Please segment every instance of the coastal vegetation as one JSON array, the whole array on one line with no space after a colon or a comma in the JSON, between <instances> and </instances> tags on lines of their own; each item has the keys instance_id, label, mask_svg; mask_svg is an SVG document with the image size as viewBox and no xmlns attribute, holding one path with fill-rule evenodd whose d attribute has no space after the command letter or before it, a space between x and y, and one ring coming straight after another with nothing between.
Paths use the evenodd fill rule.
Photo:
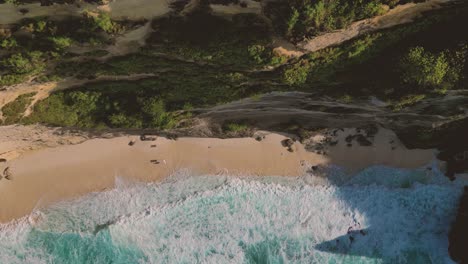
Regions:
<instances>
[{"instance_id":1,"label":"coastal vegetation","mask_svg":"<svg viewBox=\"0 0 468 264\"><path fill-rule=\"evenodd\" d=\"M39 17L23 19L20 23L11 29L3 30L0 36L0 45L3 51L0 55L0 87L14 85L39 76L58 62L62 61L68 57L73 57L73 54L67 49L73 45L101 45L110 41L110 34L114 34L122 31L124 27L124 23L119 23L111 21L107 13L92 14L85 12L82 17L72 17L59 21L54 20L48 17Z\"/></svg>"},{"instance_id":2,"label":"coastal vegetation","mask_svg":"<svg viewBox=\"0 0 468 264\"><path fill-rule=\"evenodd\" d=\"M4 119L3 125L13 124L16 123L20 121L28 105L30 104L35 93L27 93L29 94L24 94L20 96L15 100L14 101L7 104L2 108L2 112Z\"/></svg>"},{"instance_id":3,"label":"coastal vegetation","mask_svg":"<svg viewBox=\"0 0 468 264\"><path fill-rule=\"evenodd\" d=\"M274 22L277 31L280 32L293 41L298 41L304 38L317 35L321 33L343 28L350 24L351 22L380 15L399 4L402 4L413 1L389 0L334 0L330 1L326 0L293 0L289 1L282 1L269 3L267 7L267 13Z\"/></svg>"},{"instance_id":4,"label":"coastal vegetation","mask_svg":"<svg viewBox=\"0 0 468 264\"><path fill-rule=\"evenodd\" d=\"M130 25L112 20L105 14L88 14L59 23L46 18L27 19L23 21L21 27L26 28L36 36L34 44L30 38L11 36L3 36L1 44L8 53L1 58L2 85L10 85L35 77L37 81L59 80L70 77L89 80L89 84L62 91L57 91L35 104L31 115L19 121L25 123L43 123L59 126L92 127L158 128L163 129L177 127L180 122L192 114L191 109L208 107L250 97L255 98L262 94L274 91L301 91L325 95L344 102L375 96L386 102L393 111L400 111L425 99L439 96L448 90L466 87L466 37L452 29L461 24L467 23L467 6L460 8L448 8L409 24L366 34L342 44L307 54L298 58L288 58L273 52L272 40L273 32L271 26L262 18L253 14L238 14L227 19L199 10L185 16L173 14L152 21L152 33L147 40L146 46L134 53L104 60L99 58L108 54L100 45L85 54L90 57L77 60L69 48L77 44L106 43L111 41L110 37ZM401 2L375 1L365 1L365 7L370 10L372 5L394 5ZM133 79L114 81L111 76L133 76L141 76ZM361 10L351 21L371 13ZM327 27L316 27L309 32L319 32ZM349 2L346 8L354 8L357 3ZM298 6L306 1L293 2Z\"/></svg>"}]
</instances>

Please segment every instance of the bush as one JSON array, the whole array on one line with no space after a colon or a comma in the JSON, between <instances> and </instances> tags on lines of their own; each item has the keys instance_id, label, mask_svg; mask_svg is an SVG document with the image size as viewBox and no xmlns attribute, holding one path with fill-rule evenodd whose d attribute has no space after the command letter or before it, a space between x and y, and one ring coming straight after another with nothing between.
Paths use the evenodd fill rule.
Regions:
<instances>
[{"instance_id":1,"label":"bush","mask_svg":"<svg viewBox=\"0 0 468 264\"><path fill-rule=\"evenodd\" d=\"M72 39L71 39L67 37L51 37L48 39L52 42L55 49L56 50L60 51L65 49L72 45Z\"/></svg>"},{"instance_id":2,"label":"bush","mask_svg":"<svg viewBox=\"0 0 468 264\"><path fill-rule=\"evenodd\" d=\"M285 70L283 74L283 80L286 84L291 85L299 85L304 84L307 80L308 74L311 68L309 62L306 60L301 60Z\"/></svg>"},{"instance_id":3,"label":"bush","mask_svg":"<svg viewBox=\"0 0 468 264\"><path fill-rule=\"evenodd\" d=\"M38 73L44 69L45 65L41 57L42 53L38 51L29 52L22 54L20 53L14 54L7 58L2 61L0 65L5 68L10 72L17 74L27 74Z\"/></svg>"},{"instance_id":4,"label":"bush","mask_svg":"<svg viewBox=\"0 0 468 264\"><path fill-rule=\"evenodd\" d=\"M27 107L31 102L35 93L27 93L29 94L25 94L21 95L13 101L5 105L2 109L3 117L5 118L3 123L4 125L11 124L18 122L22 117Z\"/></svg>"},{"instance_id":5,"label":"bush","mask_svg":"<svg viewBox=\"0 0 468 264\"><path fill-rule=\"evenodd\" d=\"M405 56L401 59L400 68L402 81L407 84L416 86L416 88L444 89L452 87L459 80L462 64L464 64L459 61L465 57L458 51L451 54L450 52L446 51L435 54L427 51L422 47L414 47L409 50Z\"/></svg>"},{"instance_id":6,"label":"bush","mask_svg":"<svg viewBox=\"0 0 468 264\"><path fill-rule=\"evenodd\" d=\"M100 14L89 13L91 12L85 12L84 15L91 23L91 27L94 31L95 30L99 29L107 33L118 33L121 29L118 23L113 22L109 14L110 13L102 12L98 13Z\"/></svg>"},{"instance_id":7,"label":"bush","mask_svg":"<svg viewBox=\"0 0 468 264\"><path fill-rule=\"evenodd\" d=\"M147 99L142 102L142 112L148 115L150 119L149 123L151 127L158 128L165 128L173 126L170 114L166 112L164 101L156 97L152 97L154 98Z\"/></svg>"},{"instance_id":8,"label":"bush","mask_svg":"<svg viewBox=\"0 0 468 264\"><path fill-rule=\"evenodd\" d=\"M248 47L248 51L251 58L258 64L262 64L264 61L266 50L266 48L262 45L253 45Z\"/></svg>"},{"instance_id":9,"label":"bush","mask_svg":"<svg viewBox=\"0 0 468 264\"><path fill-rule=\"evenodd\" d=\"M247 131L249 127L248 126L244 124L234 123L228 123L223 126L224 130L224 131L228 132L239 133Z\"/></svg>"},{"instance_id":10,"label":"bush","mask_svg":"<svg viewBox=\"0 0 468 264\"><path fill-rule=\"evenodd\" d=\"M0 47L4 48L5 49L11 49L17 47L18 45L15 39L10 37L11 38L3 39L0 43Z\"/></svg>"},{"instance_id":11,"label":"bush","mask_svg":"<svg viewBox=\"0 0 468 264\"><path fill-rule=\"evenodd\" d=\"M295 40L300 40L305 37L316 35L320 33L346 27L350 22L383 14L386 10L383 5L389 1L383 0L317 0L313 1L309 0L291 0L286 2L288 12L284 28L286 36ZM279 14L284 13L282 10Z\"/></svg>"}]
</instances>

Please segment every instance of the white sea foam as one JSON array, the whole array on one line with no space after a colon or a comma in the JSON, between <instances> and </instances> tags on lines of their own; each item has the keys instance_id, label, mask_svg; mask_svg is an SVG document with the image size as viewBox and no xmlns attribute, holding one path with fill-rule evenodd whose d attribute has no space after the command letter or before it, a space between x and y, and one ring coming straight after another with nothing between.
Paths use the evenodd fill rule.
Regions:
<instances>
[{"instance_id":1,"label":"white sea foam","mask_svg":"<svg viewBox=\"0 0 468 264\"><path fill-rule=\"evenodd\" d=\"M191 177L189 171L183 171L159 184L139 184L122 181L113 190L90 194L75 200L62 202L42 211L41 216L34 221L23 219L16 223L0 227L0 263L432 263L451 263L447 251L447 235L461 192L461 184L448 182L437 170L401 170L379 166L366 169L347 182L325 185L307 184L315 181L313 176L300 178L207 176ZM339 176L340 171L329 172Z\"/></svg>"}]
</instances>

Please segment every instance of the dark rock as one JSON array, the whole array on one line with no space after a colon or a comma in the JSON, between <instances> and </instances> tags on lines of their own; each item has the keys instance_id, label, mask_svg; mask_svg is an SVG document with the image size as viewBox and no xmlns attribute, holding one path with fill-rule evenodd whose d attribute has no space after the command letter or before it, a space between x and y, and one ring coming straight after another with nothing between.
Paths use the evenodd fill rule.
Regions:
<instances>
[{"instance_id":1,"label":"dark rock","mask_svg":"<svg viewBox=\"0 0 468 264\"><path fill-rule=\"evenodd\" d=\"M257 136L256 135L255 140L260 142L260 140L261 142L263 138L261 136Z\"/></svg>"},{"instance_id":2,"label":"dark rock","mask_svg":"<svg viewBox=\"0 0 468 264\"><path fill-rule=\"evenodd\" d=\"M319 169L319 166L315 165L310 168L314 171L315 171Z\"/></svg>"},{"instance_id":3,"label":"dark rock","mask_svg":"<svg viewBox=\"0 0 468 264\"><path fill-rule=\"evenodd\" d=\"M455 262L460 263L468 263L468 252L467 248L468 242L468 186L465 186L463 196L461 197L455 222L452 224L451 229L449 235L449 246L448 250L451 257Z\"/></svg>"},{"instance_id":4,"label":"dark rock","mask_svg":"<svg viewBox=\"0 0 468 264\"><path fill-rule=\"evenodd\" d=\"M372 142L370 141L364 136L360 134L358 135L356 135L356 141L362 146L371 146L372 144Z\"/></svg>"},{"instance_id":5,"label":"dark rock","mask_svg":"<svg viewBox=\"0 0 468 264\"><path fill-rule=\"evenodd\" d=\"M154 141L158 138L154 137L150 137L144 134L143 133L140 137L140 140L143 141Z\"/></svg>"},{"instance_id":6,"label":"dark rock","mask_svg":"<svg viewBox=\"0 0 468 264\"><path fill-rule=\"evenodd\" d=\"M290 148L294 143L294 141L292 139L288 138L289 139L285 139L281 141L281 143L283 147L287 147Z\"/></svg>"},{"instance_id":7,"label":"dark rock","mask_svg":"<svg viewBox=\"0 0 468 264\"><path fill-rule=\"evenodd\" d=\"M177 140L178 139L178 135L174 134L168 134L166 135L167 139L173 140Z\"/></svg>"},{"instance_id":8,"label":"dark rock","mask_svg":"<svg viewBox=\"0 0 468 264\"><path fill-rule=\"evenodd\" d=\"M241 2L240 5L242 8L247 8L248 6L249 5L245 2Z\"/></svg>"},{"instance_id":9,"label":"dark rock","mask_svg":"<svg viewBox=\"0 0 468 264\"><path fill-rule=\"evenodd\" d=\"M345 139L345 141L349 143L353 141L352 140L354 139L354 136L352 135L348 135Z\"/></svg>"},{"instance_id":10,"label":"dark rock","mask_svg":"<svg viewBox=\"0 0 468 264\"><path fill-rule=\"evenodd\" d=\"M352 147L352 144L350 143L347 144L348 147Z\"/></svg>"},{"instance_id":11,"label":"dark rock","mask_svg":"<svg viewBox=\"0 0 468 264\"><path fill-rule=\"evenodd\" d=\"M288 147L287 150L290 152L294 152L293 148L292 147Z\"/></svg>"},{"instance_id":12,"label":"dark rock","mask_svg":"<svg viewBox=\"0 0 468 264\"><path fill-rule=\"evenodd\" d=\"M330 141L329 144L330 146L334 146L338 144L338 141Z\"/></svg>"},{"instance_id":13,"label":"dark rock","mask_svg":"<svg viewBox=\"0 0 468 264\"><path fill-rule=\"evenodd\" d=\"M376 125L372 124L366 126L361 128L362 129L365 131L367 137L372 137L376 135L378 131L378 127Z\"/></svg>"},{"instance_id":14,"label":"dark rock","mask_svg":"<svg viewBox=\"0 0 468 264\"><path fill-rule=\"evenodd\" d=\"M131 146L135 145L135 140L134 142L133 140L129 142L128 145Z\"/></svg>"},{"instance_id":15,"label":"dark rock","mask_svg":"<svg viewBox=\"0 0 468 264\"><path fill-rule=\"evenodd\" d=\"M24 15L30 12L29 11L29 10L25 8L22 8L18 11L23 15Z\"/></svg>"},{"instance_id":16,"label":"dark rock","mask_svg":"<svg viewBox=\"0 0 468 264\"><path fill-rule=\"evenodd\" d=\"M0 163L7 162L7 160L3 158L0 158Z\"/></svg>"}]
</instances>

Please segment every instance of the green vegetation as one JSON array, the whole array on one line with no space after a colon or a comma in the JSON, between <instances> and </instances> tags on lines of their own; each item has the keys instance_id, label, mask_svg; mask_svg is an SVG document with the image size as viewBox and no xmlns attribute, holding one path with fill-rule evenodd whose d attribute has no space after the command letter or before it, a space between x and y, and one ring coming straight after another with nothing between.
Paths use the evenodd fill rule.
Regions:
<instances>
[{"instance_id":1,"label":"green vegetation","mask_svg":"<svg viewBox=\"0 0 468 264\"><path fill-rule=\"evenodd\" d=\"M101 30L107 33L118 33L124 30L124 28L122 25L111 20L109 13L103 12L98 13L98 14L88 12L84 12L84 17L88 19L88 23L91 29L95 30Z\"/></svg>"},{"instance_id":2,"label":"green vegetation","mask_svg":"<svg viewBox=\"0 0 468 264\"><path fill-rule=\"evenodd\" d=\"M0 61L0 69L7 73L0 75L0 86L12 85L24 81L28 76L36 74L42 72L45 68L43 53L37 51L22 53L16 53Z\"/></svg>"},{"instance_id":3,"label":"green vegetation","mask_svg":"<svg viewBox=\"0 0 468 264\"><path fill-rule=\"evenodd\" d=\"M405 84L412 85L415 89L421 89L446 90L454 86L459 80L465 61L467 46L466 46L461 50L453 52L445 51L434 54L425 50L423 47L419 47L411 48L406 55L402 58L401 63L402 80Z\"/></svg>"},{"instance_id":4,"label":"green vegetation","mask_svg":"<svg viewBox=\"0 0 468 264\"><path fill-rule=\"evenodd\" d=\"M342 28L354 21L372 17L385 13L388 5L392 7L403 1L395 0L290 0L292 1L276 2L270 3L267 14L271 17L277 29L288 37L293 40L301 40L302 38L316 35L320 33Z\"/></svg>"},{"instance_id":5,"label":"green vegetation","mask_svg":"<svg viewBox=\"0 0 468 264\"><path fill-rule=\"evenodd\" d=\"M170 16L153 21L153 28L155 32L149 40L149 43L153 49L188 60L244 69L269 64L274 56L271 50L268 46L270 42L270 32L267 23L262 19L255 15L249 14L241 14L233 16L232 21L200 11L189 15L187 17L177 16Z\"/></svg>"},{"instance_id":6,"label":"green vegetation","mask_svg":"<svg viewBox=\"0 0 468 264\"><path fill-rule=\"evenodd\" d=\"M201 12L196 12L186 17L173 15L155 20L152 25L154 32L148 40L147 46L136 53L103 61L84 57L79 60L66 53L67 47L75 43L89 43L94 39L116 32L115 23L97 14L89 14L78 23L70 23L77 29L70 35L59 25L46 19L39 19L27 22L23 26L33 31L38 40L33 46L30 39L15 38L18 46L10 48L11 53L3 58L0 71L10 78L24 78L34 76L44 71L44 63L51 63L57 56L61 57L54 69L48 69L48 74L40 74L38 80L42 81L73 76L92 80L104 76L120 76L136 74L149 74L141 79L113 81L95 81L80 87L56 92L35 105L31 116L20 120L24 123L43 123L60 126L88 127L99 128L107 127L150 128L163 129L177 127L192 113L191 109L207 107L249 97L256 101L264 93L274 91L304 91L329 96L343 102L349 102L374 95L391 104L391 108L396 111L415 104L424 99L439 96L442 89L456 89L466 87L466 47L466 36L452 29L459 25L468 23L467 10L458 8L441 11L435 15L428 16L413 23L365 35L342 44L305 55L300 58L289 59L274 54L270 45L272 32L266 22L254 15L237 15L228 20ZM328 8L329 2L311 1L311 9L318 22L323 23L320 13ZM223 125L223 130L234 133L245 131L249 128L245 124L232 123ZM373 13L385 1L361 1L366 4L367 11L359 11L361 15ZM292 29L295 33L305 10L296 9L298 20ZM84 56L104 56L108 52L96 50ZM40 56L30 56L34 52L41 52ZM357 3L351 1L344 9Z\"/></svg>"},{"instance_id":7,"label":"green vegetation","mask_svg":"<svg viewBox=\"0 0 468 264\"><path fill-rule=\"evenodd\" d=\"M255 74L221 69L205 65L201 66L197 64L163 57L147 50L140 53L111 59L103 64L93 61L79 63L75 62L65 63L58 66L61 76L78 75L83 78L95 78L101 75L118 75L142 73L152 73L156 76L134 81L109 81L92 83L80 88L55 93L46 99L37 103L31 116L22 122L41 122L56 125L86 127L136 127L167 128L176 126L178 121L187 117L190 113L191 106L196 107L209 106L251 96L251 95L270 91L268 84L256 82L260 77ZM81 100L88 93L89 98Z\"/></svg>"},{"instance_id":8,"label":"green vegetation","mask_svg":"<svg viewBox=\"0 0 468 264\"><path fill-rule=\"evenodd\" d=\"M407 95L403 97L393 105L393 109L394 111L398 111L403 109L406 107L414 105L420 101L426 98L426 95L424 94L417 94L413 95Z\"/></svg>"},{"instance_id":9,"label":"green vegetation","mask_svg":"<svg viewBox=\"0 0 468 264\"><path fill-rule=\"evenodd\" d=\"M52 37L48 39L53 43L53 44L56 50L60 51L65 49L72 45L72 39L71 39L67 37Z\"/></svg>"},{"instance_id":10,"label":"green vegetation","mask_svg":"<svg viewBox=\"0 0 468 264\"><path fill-rule=\"evenodd\" d=\"M425 17L411 24L399 26L390 29L368 34L336 46L317 51L302 57L301 61L305 60L309 63L303 63L294 62L290 65L283 68L283 81L295 89L318 92L338 98L348 95L355 97L374 95L385 101L398 102L413 94L423 94L427 96L437 96L445 89L458 89L466 87L466 47L466 36L460 35L456 28L461 24L468 23L468 7L447 9ZM407 71L398 70L402 67L401 59L407 57L408 51L416 46L425 47L424 55L436 57L443 53L444 62L448 65L444 71L441 84L431 89L423 89L416 84L402 83L402 79L412 80L408 74L413 74L418 68L417 64L407 65L412 69ZM432 68L437 63L429 63ZM297 82L289 80L301 80ZM305 83L301 83L305 79Z\"/></svg>"},{"instance_id":11,"label":"green vegetation","mask_svg":"<svg viewBox=\"0 0 468 264\"><path fill-rule=\"evenodd\" d=\"M307 77L310 70L310 65L308 61L306 60L300 60L300 61L292 65L285 70L283 74L283 79L286 84L293 85L300 85L304 84L307 80Z\"/></svg>"},{"instance_id":12,"label":"green vegetation","mask_svg":"<svg viewBox=\"0 0 468 264\"><path fill-rule=\"evenodd\" d=\"M27 93L29 94L25 94L21 95L15 100L7 104L1 109L3 116L4 120L2 124L7 125L16 123L20 121L25 111L27 106L30 104L35 93Z\"/></svg>"},{"instance_id":13,"label":"green vegetation","mask_svg":"<svg viewBox=\"0 0 468 264\"><path fill-rule=\"evenodd\" d=\"M49 65L52 66L57 60L65 60L73 55L68 53L67 50L72 44L98 44L106 43L110 37L104 32L111 33L116 33L124 28L124 24L111 21L108 15L101 13L94 16L86 14L81 17L71 17L59 22L45 17L41 17L29 18L21 20L20 24L12 29L2 30L0 37L0 46L4 52L0 56L0 86L7 86L19 83L31 78L38 77L37 80L44 80L43 72ZM19 29L23 33L16 34Z\"/></svg>"},{"instance_id":14,"label":"green vegetation","mask_svg":"<svg viewBox=\"0 0 468 264\"><path fill-rule=\"evenodd\" d=\"M1 40L0 45L3 49L11 49L17 47L18 45L15 39L13 38L9 38Z\"/></svg>"},{"instance_id":15,"label":"green vegetation","mask_svg":"<svg viewBox=\"0 0 468 264\"><path fill-rule=\"evenodd\" d=\"M223 129L225 132L237 135L247 133L249 129L249 126L245 124L239 123L235 123L231 122L233 123L227 123L223 125Z\"/></svg>"}]
</instances>

